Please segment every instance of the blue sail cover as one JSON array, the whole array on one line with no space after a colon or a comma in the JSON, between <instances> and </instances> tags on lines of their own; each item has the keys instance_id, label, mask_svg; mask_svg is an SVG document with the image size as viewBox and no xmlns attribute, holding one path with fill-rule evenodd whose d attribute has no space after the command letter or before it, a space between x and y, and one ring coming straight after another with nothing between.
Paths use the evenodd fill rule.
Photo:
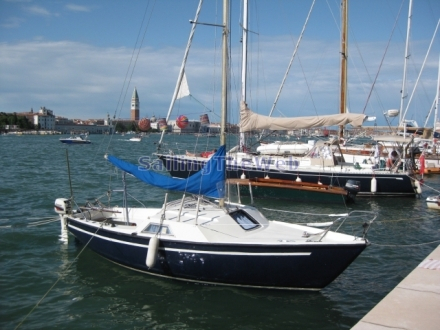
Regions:
<instances>
[{"instance_id":1,"label":"blue sail cover","mask_svg":"<svg viewBox=\"0 0 440 330\"><path fill-rule=\"evenodd\" d=\"M134 176L140 180L154 186L173 191L178 191L207 196L213 198L220 198L224 197L224 191L223 187L225 179L225 146L221 146L214 155L210 158L202 169L188 178L184 179L167 176L142 167L142 166L129 163L110 155L107 158L111 163L120 169Z\"/></svg>"}]
</instances>

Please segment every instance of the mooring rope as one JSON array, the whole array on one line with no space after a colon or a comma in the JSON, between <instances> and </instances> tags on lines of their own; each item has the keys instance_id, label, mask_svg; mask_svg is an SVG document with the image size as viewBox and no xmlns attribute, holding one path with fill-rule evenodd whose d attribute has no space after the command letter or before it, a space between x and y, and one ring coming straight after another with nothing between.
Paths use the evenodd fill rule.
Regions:
<instances>
[{"instance_id":1,"label":"mooring rope","mask_svg":"<svg viewBox=\"0 0 440 330\"><path fill-rule=\"evenodd\" d=\"M106 222L108 220L104 220L101 224L97 229L83 248L70 264L69 263L67 267L54 283L42 297L33 307L20 323L14 329L18 329L26 320L40 304L53 289L64 276L73 264L79 257L87 247L96 234L102 227Z\"/></svg>"},{"instance_id":2,"label":"mooring rope","mask_svg":"<svg viewBox=\"0 0 440 330\"><path fill-rule=\"evenodd\" d=\"M26 227L34 227L42 225L44 225L55 222L59 220L56 216L56 218L49 217L51 218L43 218L42 220L30 223L31 224L23 225L18 224L12 225L8 225L0 226L0 229L9 228ZM10 220L8 219L3 219L6 220Z\"/></svg>"},{"instance_id":3,"label":"mooring rope","mask_svg":"<svg viewBox=\"0 0 440 330\"><path fill-rule=\"evenodd\" d=\"M404 245L400 245L384 244L380 244L372 243L370 240L371 245L373 245L383 247L411 247L427 245L436 243L440 243L440 240L436 240L436 241L427 242L423 243L412 244Z\"/></svg>"}]
</instances>

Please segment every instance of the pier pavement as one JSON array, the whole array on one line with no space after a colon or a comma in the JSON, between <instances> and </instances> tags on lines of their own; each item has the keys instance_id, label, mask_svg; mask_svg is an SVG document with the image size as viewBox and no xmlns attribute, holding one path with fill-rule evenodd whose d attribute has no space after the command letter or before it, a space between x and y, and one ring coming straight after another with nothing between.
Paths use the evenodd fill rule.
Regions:
<instances>
[{"instance_id":1,"label":"pier pavement","mask_svg":"<svg viewBox=\"0 0 440 330\"><path fill-rule=\"evenodd\" d=\"M436 329L440 329L440 245L424 260L367 314L351 329L354 330L368 330L401 329L410 330L421 329L425 330Z\"/></svg>"}]
</instances>

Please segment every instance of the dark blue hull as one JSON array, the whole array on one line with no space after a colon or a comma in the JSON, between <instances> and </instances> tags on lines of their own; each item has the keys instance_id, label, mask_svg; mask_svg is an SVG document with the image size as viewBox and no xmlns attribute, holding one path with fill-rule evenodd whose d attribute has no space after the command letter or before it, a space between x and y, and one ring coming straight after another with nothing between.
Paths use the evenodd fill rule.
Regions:
<instances>
[{"instance_id":1,"label":"dark blue hull","mask_svg":"<svg viewBox=\"0 0 440 330\"><path fill-rule=\"evenodd\" d=\"M155 266L150 269L146 266L146 259L148 248L149 238L140 237L112 232L103 228L96 233L96 227L90 226L84 222L68 218L68 229L79 240L100 255L118 264L139 271L180 280L222 285L283 289L318 290L323 288L330 283L346 269L366 247L368 243L360 244L343 244L307 243L303 245L225 244L200 243L160 239L158 256Z\"/></svg>"},{"instance_id":2,"label":"dark blue hull","mask_svg":"<svg viewBox=\"0 0 440 330\"><path fill-rule=\"evenodd\" d=\"M248 165L243 169L236 166L227 166L227 178L239 178L244 173L247 178L263 178L267 175L272 179L295 180L299 176L303 182L317 183L319 181L323 184L344 187L348 180L360 181L360 190L356 196L413 197L417 195L413 180L409 176L404 173L391 173L388 171L376 171L375 176L377 187L376 192L371 192L372 174L358 172L342 172L322 173L309 171L293 170L282 170L284 171L258 169ZM163 155L159 157L170 174L175 177L185 178L197 172L204 166L205 162L187 159L183 160L174 156L165 156Z\"/></svg>"},{"instance_id":3,"label":"dark blue hull","mask_svg":"<svg viewBox=\"0 0 440 330\"><path fill-rule=\"evenodd\" d=\"M89 144L92 142L90 141L77 141L71 140L65 139L67 140L61 140L60 138L60 142L61 142L65 144Z\"/></svg>"}]
</instances>

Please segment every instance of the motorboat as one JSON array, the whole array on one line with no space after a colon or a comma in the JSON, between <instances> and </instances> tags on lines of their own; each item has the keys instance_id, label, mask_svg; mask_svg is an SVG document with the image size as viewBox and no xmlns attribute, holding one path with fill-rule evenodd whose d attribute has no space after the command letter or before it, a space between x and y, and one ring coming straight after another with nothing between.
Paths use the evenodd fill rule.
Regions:
<instances>
[{"instance_id":1,"label":"motorboat","mask_svg":"<svg viewBox=\"0 0 440 330\"><path fill-rule=\"evenodd\" d=\"M142 139L142 137L138 135L134 136L129 139L129 141L136 142L140 142Z\"/></svg>"},{"instance_id":2,"label":"motorboat","mask_svg":"<svg viewBox=\"0 0 440 330\"><path fill-rule=\"evenodd\" d=\"M59 138L60 142L67 144L90 144L91 142L91 141L87 139L87 136L79 135L75 136L71 136L67 138Z\"/></svg>"}]
</instances>

